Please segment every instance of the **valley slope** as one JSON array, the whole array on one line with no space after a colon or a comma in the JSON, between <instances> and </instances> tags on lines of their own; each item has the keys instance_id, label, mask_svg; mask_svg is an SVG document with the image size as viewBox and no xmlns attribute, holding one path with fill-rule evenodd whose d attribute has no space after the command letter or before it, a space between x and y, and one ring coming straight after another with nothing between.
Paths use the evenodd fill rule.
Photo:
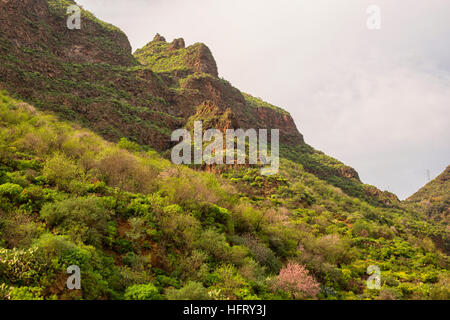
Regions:
<instances>
[{"instance_id":1,"label":"valley slope","mask_svg":"<svg viewBox=\"0 0 450 320\"><path fill-rule=\"evenodd\" d=\"M9 299L281 299L304 298L339 299L449 299L448 225L445 219L431 219L422 207L400 202L395 195L363 183L354 169L309 146L286 111L240 91L219 76L219 69L209 48L201 43L187 46L181 38L168 43L159 33L145 46L132 54L128 39L122 31L83 10L81 31L66 28L66 8L75 2L67 0L0 0L0 97L0 298ZM167 160L171 147L170 135L173 130L189 126L193 120L202 120L207 128L280 129L281 155L280 172L273 176L261 176L256 166L177 166ZM305 290L288 289L279 274L291 264L307 268L305 279L311 286ZM72 291L65 289L66 267L77 264L83 271L82 291ZM382 272L382 290L368 290L366 269L371 265L378 265ZM446 184L443 195L449 192Z\"/></svg>"}]
</instances>

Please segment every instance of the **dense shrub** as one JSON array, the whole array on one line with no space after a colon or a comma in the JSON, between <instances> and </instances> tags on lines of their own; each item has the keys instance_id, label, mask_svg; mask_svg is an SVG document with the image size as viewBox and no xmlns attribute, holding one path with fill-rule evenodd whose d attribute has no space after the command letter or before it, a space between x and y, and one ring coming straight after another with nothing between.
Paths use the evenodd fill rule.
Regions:
<instances>
[{"instance_id":1,"label":"dense shrub","mask_svg":"<svg viewBox=\"0 0 450 320\"><path fill-rule=\"evenodd\" d=\"M107 183L108 185L120 188L127 191L139 193L151 193L155 188L155 179L158 173L156 169L142 163L133 155L121 150L114 150L108 153L98 162L96 166L99 170L103 178Z\"/></svg>"},{"instance_id":2,"label":"dense shrub","mask_svg":"<svg viewBox=\"0 0 450 320\"><path fill-rule=\"evenodd\" d=\"M193 213L196 218L202 222L202 226L209 228L213 227L218 229L223 232L232 230L231 214L229 210L218 206L214 204L206 203L200 203L193 206Z\"/></svg>"},{"instance_id":3,"label":"dense shrub","mask_svg":"<svg viewBox=\"0 0 450 320\"><path fill-rule=\"evenodd\" d=\"M39 287L14 287L10 290L9 295L9 299L12 300L43 300L42 293L43 289Z\"/></svg>"},{"instance_id":4,"label":"dense shrub","mask_svg":"<svg viewBox=\"0 0 450 320\"><path fill-rule=\"evenodd\" d=\"M181 206L175 205L163 207L163 213L156 218L161 229L163 239L168 242L172 243L179 248L188 248L192 247L196 232L199 228L199 222L189 214L184 212Z\"/></svg>"},{"instance_id":5,"label":"dense shrub","mask_svg":"<svg viewBox=\"0 0 450 320\"><path fill-rule=\"evenodd\" d=\"M0 199L1 201L2 197L8 199L10 202L15 203L19 203L24 200L23 189L20 185L15 184L11 183L7 183L0 185Z\"/></svg>"},{"instance_id":6,"label":"dense shrub","mask_svg":"<svg viewBox=\"0 0 450 320\"><path fill-rule=\"evenodd\" d=\"M216 231L212 229L209 229L203 232L202 232L198 239L196 240L195 245L198 248L202 250L219 262L222 261L231 261L231 249L229 245L226 241L225 235L221 234Z\"/></svg>"},{"instance_id":7,"label":"dense shrub","mask_svg":"<svg viewBox=\"0 0 450 320\"><path fill-rule=\"evenodd\" d=\"M349 263L352 258L352 252L349 241L336 234L332 234L330 235L326 235L318 239L312 249L315 254L320 255L327 261L333 264L342 264Z\"/></svg>"},{"instance_id":8,"label":"dense shrub","mask_svg":"<svg viewBox=\"0 0 450 320\"><path fill-rule=\"evenodd\" d=\"M0 235L3 241L8 248L23 248L28 246L32 244L33 239L38 238L45 230L45 224L40 222L35 222L30 214L20 210L17 210L3 215L3 220L0 224Z\"/></svg>"},{"instance_id":9,"label":"dense shrub","mask_svg":"<svg viewBox=\"0 0 450 320\"><path fill-rule=\"evenodd\" d=\"M143 239L146 235L147 226L146 225L146 221L144 218L140 217L133 217L128 220L129 223L131 228L130 230L125 232L126 236L131 239L131 240L136 241Z\"/></svg>"},{"instance_id":10,"label":"dense shrub","mask_svg":"<svg viewBox=\"0 0 450 320\"><path fill-rule=\"evenodd\" d=\"M236 231L240 233L251 233L260 227L264 215L262 212L247 204L241 204L235 208L232 213L232 218Z\"/></svg>"},{"instance_id":11,"label":"dense shrub","mask_svg":"<svg viewBox=\"0 0 450 320\"><path fill-rule=\"evenodd\" d=\"M161 295L159 293L158 289L151 283L147 284L139 285L134 285L127 288L125 293L124 296L125 300L159 300L161 299Z\"/></svg>"},{"instance_id":12,"label":"dense shrub","mask_svg":"<svg viewBox=\"0 0 450 320\"><path fill-rule=\"evenodd\" d=\"M208 296L208 291L201 283L197 282L190 281L180 289L171 288L166 291L165 295L168 300L206 300L210 299L209 294Z\"/></svg>"},{"instance_id":13,"label":"dense shrub","mask_svg":"<svg viewBox=\"0 0 450 320\"><path fill-rule=\"evenodd\" d=\"M218 299L244 299L251 295L251 290L249 285L243 277L239 274L234 266L229 264L227 265L222 265L214 271L217 276L216 284L212 287L219 290L219 295L214 298Z\"/></svg>"},{"instance_id":14,"label":"dense shrub","mask_svg":"<svg viewBox=\"0 0 450 320\"><path fill-rule=\"evenodd\" d=\"M242 242L245 246L249 248L251 254L258 263L263 266L267 267L270 272L277 273L279 272L282 266L281 262L269 248L262 243L254 236L250 234L247 234L242 237Z\"/></svg>"},{"instance_id":15,"label":"dense shrub","mask_svg":"<svg viewBox=\"0 0 450 320\"><path fill-rule=\"evenodd\" d=\"M1 282L12 283L19 285L28 285L37 284L42 278L43 274L46 270L46 263L48 263L40 253L37 248L21 249L15 249L9 250L0 248L0 278Z\"/></svg>"},{"instance_id":16,"label":"dense shrub","mask_svg":"<svg viewBox=\"0 0 450 320\"><path fill-rule=\"evenodd\" d=\"M176 169L171 169L170 171L161 173L160 177L162 178L159 188L168 198L171 203L176 203L180 204L206 202L215 203L218 199L219 188L217 182L212 180L209 175L195 175L183 169L178 170Z\"/></svg>"},{"instance_id":17,"label":"dense shrub","mask_svg":"<svg viewBox=\"0 0 450 320\"><path fill-rule=\"evenodd\" d=\"M69 199L59 202L45 205L42 209L40 215L46 222L51 227L62 234L69 234L74 241L78 241L97 246L102 245L102 237L106 232L111 213L103 207L102 203L99 198L93 197L83 198Z\"/></svg>"},{"instance_id":18,"label":"dense shrub","mask_svg":"<svg viewBox=\"0 0 450 320\"><path fill-rule=\"evenodd\" d=\"M181 280L190 279L197 280L201 278L201 273L206 270L207 272L208 268L205 263L207 259L207 254L201 250L195 249L192 252L181 255L177 265L175 267L175 273L180 274Z\"/></svg>"},{"instance_id":19,"label":"dense shrub","mask_svg":"<svg viewBox=\"0 0 450 320\"><path fill-rule=\"evenodd\" d=\"M60 189L69 192L73 191L76 193L82 192L82 188L78 182L84 182L84 173L82 169L72 160L68 158L62 153L56 153L47 159L44 165L43 172L43 176Z\"/></svg>"}]
</instances>

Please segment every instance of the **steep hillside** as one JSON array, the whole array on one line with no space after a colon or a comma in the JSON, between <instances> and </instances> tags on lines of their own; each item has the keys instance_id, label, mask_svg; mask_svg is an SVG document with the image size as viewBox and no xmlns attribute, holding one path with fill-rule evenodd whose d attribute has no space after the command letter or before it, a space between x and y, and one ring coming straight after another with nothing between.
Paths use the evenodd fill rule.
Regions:
<instances>
[{"instance_id":1,"label":"steep hillside","mask_svg":"<svg viewBox=\"0 0 450 320\"><path fill-rule=\"evenodd\" d=\"M402 203L392 194L363 183L355 170L307 145L289 113L260 99L241 92L219 76L219 69L208 46L199 43L186 47L183 38L168 42L160 34L133 55L127 37L119 30L83 10L82 30L67 30L65 13L69 0L0 0L0 88L5 90L0 93L0 298L9 299L138 299L298 299L309 298L332 299L449 299L449 231L445 219L428 219L421 206ZM171 148L170 133L182 127L190 129L194 120L202 120L205 128L280 129L281 153L280 173L272 176L261 176L258 166L176 166L166 159ZM83 271L82 291L70 291L65 287L66 267L77 264ZM382 272L382 290L369 290L366 285L366 268L371 265L378 265ZM309 286L299 291L283 279L284 272L292 272Z\"/></svg>"},{"instance_id":2,"label":"steep hillside","mask_svg":"<svg viewBox=\"0 0 450 320\"><path fill-rule=\"evenodd\" d=\"M449 299L449 258L433 245L432 238L449 239L443 226L426 222L423 215L398 209L376 207L346 195L303 169L301 165L282 159L279 175L262 177L257 168L227 168L220 175L202 172L171 164L156 153L124 139L117 144L107 142L95 134L76 125L59 121L53 116L39 112L31 105L11 98L4 91L0 95L0 299L301 299L310 298L333 299ZM82 289L71 291L66 288L66 267L77 264L82 270ZM297 270L299 279L310 284L301 290L289 289L279 273L287 268ZM382 271L382 290L369 290L366 285L368 265L377 265Z\"/></svg>"},{"instance_id":3,"label":"steep hillside","mask_svg":"<svg viewBox=\"0 0 450 320\"><path fill-rule=\"evenodd\" d=\"M208 100L223 108L231 107L242 128L254 127L257 122L264 122L269 127L280 127L282 141L296 145L303 141L291 117L286 113L282 115L270 108L255 108L247 104L240 92L225 81L218 78L214 59L206 45L198 44L184 49L180 39L181 46L168 45L158 37L150 44L138 52L137 57L148 60L148 53L161 54L160 50L177 51L165 62L173 66L164 71L164 59L159 59L159 67L147 62L148 67L142 66L133 58L128 40L120 30L98 20L90 13L83 11L83 24L81 30L70 30L66 28L65 8L73 1L49 0L31 1L1 1L0 6L1 11L0 29L1 59L0 82L3 87L40 107L57 112L66 119L77 120L89 126L109 139L117 140L125 135L143 144L148 144L160 150L170 148L170 132L182 126L185 119L196 112L196 107Z\"/></svg>"},{"instance_id":4,"label":"steep hillside","mask_svg":"<svg viewBox=\"0 0 450 320\"><path fill-rule=\"evenodd\" d=\"M398 202L393 196L362 184L355 170L305 144L290 115L283 110L240 91L218 76L217 65L209 49L201 43L186 47L182 38L169 43L159 34L151 42L132 56L130 45L125 35L118 29L97 19L89 12L83 10L81 30L67 30L65 14L67 6L75 2L67 0L53 0L19 1L5 0L0 2L0 87L43 110L55 111L62 119L74 121L91 128L109 140L116 141L123 137L163 152L173 145L170 141L170 132L184 126L190 117L194 116L205 103L216 106L220 112L229 112L235 128L279 128L283 156L304 165L305 169L352 195L380 205L393 205Z\"/></svg>"},{"instance_id":5,"label":"steep hillside","mask_svg":"<svg viewBox=\"0 0 450 320\"><path fill-rule=\"evenodd\" d=\"M448 225L450 222L450 165L440 175L423 187L413 195L406 200L406 202L421 210L427 214L427 216L435 220L442 221Z\"/></svg>"}]
</instances>

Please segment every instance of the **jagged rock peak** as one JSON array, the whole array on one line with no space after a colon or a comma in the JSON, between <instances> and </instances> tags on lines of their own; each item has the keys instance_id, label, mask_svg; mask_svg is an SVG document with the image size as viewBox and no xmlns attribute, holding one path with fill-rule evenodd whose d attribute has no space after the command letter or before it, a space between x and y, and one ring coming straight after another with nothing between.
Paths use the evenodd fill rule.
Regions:
<instances>
[{"instance_id":1,"label":"jagged rock peak","mask_svg":"<svg viewBox=\"0 0 450 320\"><path fill-rule=\"evenodd\" d=\"M153 41L154 42L166 42L166 39L158 33L157 33L154 38Z\"/></svg>"},{"instance_id":2,"label":"jagged rock peak","mask_svg":"<svg viewBox=\"0 0 450 320\"><path fill-rule=\"evenodd\" d=\"M171 51L172 50L183 49L185 48L185 42L183 38L177 38L179 39L174 39L170 46Z\"/></svg>"}]
</instances>

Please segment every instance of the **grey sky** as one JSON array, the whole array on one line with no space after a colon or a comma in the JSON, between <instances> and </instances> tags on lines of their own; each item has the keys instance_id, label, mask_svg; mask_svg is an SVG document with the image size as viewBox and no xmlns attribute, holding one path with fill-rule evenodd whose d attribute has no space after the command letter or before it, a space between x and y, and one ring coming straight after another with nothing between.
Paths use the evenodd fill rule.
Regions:
<instances>
[{"instance_id":1,"label":"grey sky","mask_svg":"<svg viewBox=\"0 0 450 320\"><path fill-rule=\"evenodd\" d=\"M204 42L210 47L217 61L220 74L238 88L279 106L290 112L307 143L355 168L364 182L395 193L402 198L409 196L427 182L427 168L434 178L450 163L450 22L450 1L446 0L326 0L188 0L78 0L79 3L102 19L120 27L128 36L134 49L143 47L158 31L170 41L174 38L183 37L187 43ZM373 3L381 8L382 30L371 31L366 28L366 9Z\"/></svg>"}]
</instances>

